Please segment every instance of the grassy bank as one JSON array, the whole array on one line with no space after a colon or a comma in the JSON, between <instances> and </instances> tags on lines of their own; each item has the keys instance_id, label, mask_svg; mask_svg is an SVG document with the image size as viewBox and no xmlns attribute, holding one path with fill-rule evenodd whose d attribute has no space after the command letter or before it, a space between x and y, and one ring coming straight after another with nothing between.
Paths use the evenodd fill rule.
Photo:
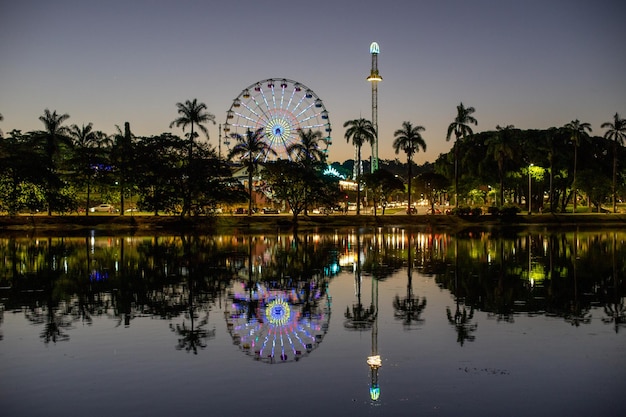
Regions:
<instances>
[{"instance_id":1,"label":"grassy bank","mask_svg":"<svg viewBox=\"0 0 626 417\"><path fill-rule=\"evenodd\" d=\"M371 215L340 215L300 217L296 226L291 216L279 215L231 216L199 217L184 219L174 216L125 215L53 216L38 215L32 216L0 216L0 233L28 232L32 234L47 232L70 234L82 234L86 231L93 230L110 233L157 232L171 233L192 232L256 231L275 230L289 230L295 227L302 230L330 230L343 227L384 227L436 228L442 230L455 231L509 227L528 228L567 228L574 227L597 228L626 228L626 214L543 214L539 215L520 215L507 219L503 219L487 215L471 218L441 215L388 215L375 217Z\"/></svg>"}]
</instances>

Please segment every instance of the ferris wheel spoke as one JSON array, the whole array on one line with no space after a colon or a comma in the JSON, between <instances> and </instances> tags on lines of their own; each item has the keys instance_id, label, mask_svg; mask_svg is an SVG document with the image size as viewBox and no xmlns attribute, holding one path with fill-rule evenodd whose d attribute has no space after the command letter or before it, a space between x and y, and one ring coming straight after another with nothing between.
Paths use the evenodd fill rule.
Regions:
<instances>
[{"instance_id":1,"label":"ferris wheel spoke","mask_svg":"<svg viewBox=\"0 0 626 417\"><path fill-rule=\"evenodd\" d=\"M276 107L276 103L275 90L273 82L271 84L271 92L272 100L274 107L275 109Z\"/></svg>"},{"instance_id":2,"label":"ferris wheel spoke","mask_svg":"<svg viewBox=\"0 0 626 417\"><path fill-rule=\"evenodd\" d=\"M242 105L251 115L256 116L256 120L260 118L265 117L264 115L260 115L257 111L253 109L246 103L241 103L241 107ZM246 118L250 120L254 120L252 117L239 112L235 114L239 115L238 116Z\"/></svg>"},{"instance_id":3,"label":"ferris wheel spoke","mask_svg":"<svg viewBox=\"0 0 626 417\"><path fill-rule=\"evenodd\" d=\"M242 119L249 121L253 123L257 123L255 122L259 119L257 118L253 118L249 116L239 113L235 113L236 115ZM233 125L235 125L234 123Z\"/></svg>"},{"instance_id":4,"label":"ferris wheel spoke","mask_svg":"<svg viewBox=\"0 0 626 417\"><path fill-rule=\"evenodd\" d=\"M300 123L306 122L313 119L317 119L320 115L318 112L317 114L313 114L308 116L302 117L304 118L300 119Z\"/></svg>"},{"instance_id":5,"label":"ferris wheel spoke","mask_svg":"<svg viewBox=\"0 0 626 417\"><path fill-rule=\"evenodd\" d=\"M267 113L266 108L265 108L257 101L256 97L253 97L253 101L256 105L256 108L260 111L262 115L259 115L259 120L263 119L262 120L263 124L265 124L269 122L271 116ZM255 111L254 114L258 114Z\"/></svg>"},{"instance_id":6,"label":"ferris wheel spoke","mask_svg":"<svg viewBox=\"0 0 626 417\"><path fill-rule=\"evenodd\" d=\"M268 109L270 109L270 107L268 103L267 98L265 94L265 92L261 86L260 93L261 95L265 104L265 108Z\"/></svg>"},{"instance_id":7,"label":"ferris wheel spoke","mask_svg":"<svg viewBox=\"0 0 626 417\"><path fill-rule=\"evenodd\" d=\"M305 96L302 96L298 101L295 106L292 110L292 113L296 112L300 106L305 100Z\"/></svg>"},{"instance_id":8,"label":"ferris wheel spoke","mask_svg":"<svg viewBox=\"0 0 626 417\"><path fill-rule=\"evenodd\" d=\"M296 115L296 118L299 119L299 117L310 109L314 106L314 104L310 104L308 105Z\"/></svg>"},{"instance_id":9,"label":"ferris wheel spoke","mask_svg":"<svg viewBox=\"0 0 626 417\"><path fill-rule=\"evenodd\" d=\"M323 124L313 124L309 125L301 125L301 129L303 130L308 129L314 130L316 128L321 128L325 125Z\"/></svg>"},{"instance_id":10,"label":"ferris wheel spoke","mask_svg":"<svg viewBox=\"0 0 626 417\"><path fill-rule=\"evenodd\" d=\"M295 85L291 92L291 94L289 100L285 109L289 111L289 109L292 103L293 99L294 98L297 91Z\"/></svg>"}]
</instances>

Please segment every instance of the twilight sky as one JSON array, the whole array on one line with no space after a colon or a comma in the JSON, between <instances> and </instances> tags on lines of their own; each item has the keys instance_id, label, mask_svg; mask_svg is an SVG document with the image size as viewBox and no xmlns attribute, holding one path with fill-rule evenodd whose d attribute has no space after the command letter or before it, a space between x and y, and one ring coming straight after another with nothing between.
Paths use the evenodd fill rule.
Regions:
<instances>
[{"instance_id":1,"label":"twilight sky","mask_svg":"<svg viewBox=\"0 0 626 417\"><path fill-rule=\"evenodd\" d=\"M112 134L128 120L135 135L145 136L168 132L182 135L182 130L168 126L177 116L175 103L195 98L207 104L209 110L222 124L233 101L246 86L268 78L286 78L306 84L322 99L331 116L333 143L329 151L330 162L353 158L353 147L345 142L343 122L360 117L371 118L371 85L366 81L371 65L369 46L373 40L380 44L378 67L384 79L379 85L379 158L394 159L393 134L405 120L425 127L426 153L417 153L416 162L434 161L440 153L450 150L452 143L445 140L447 127L454 118L459 101L476 108L477 132L494 129L497 124L526 129L561 126L575 119L591 123L594 134L603 135L600 125L617 112L626 117L626 25L626 3L622 0L383 0L215 0L211 1L171 0L74 1L0 0L0 112L4 117L0 129L40 130L43 126L38 118L46 108L71 115L68 124L94 123L94 128ZM217 147L218 127L210 125L211 143ZM363 158L370 156L369 147L363 149Z\"/></svg>"}]
</instances>

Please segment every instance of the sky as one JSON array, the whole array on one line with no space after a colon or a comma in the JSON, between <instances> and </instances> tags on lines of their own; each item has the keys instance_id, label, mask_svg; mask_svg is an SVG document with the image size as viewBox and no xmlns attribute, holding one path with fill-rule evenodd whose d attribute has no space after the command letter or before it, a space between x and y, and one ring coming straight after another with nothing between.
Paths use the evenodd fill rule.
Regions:
<instances>
[{"instance_id":1,"label":"sky","mask_svg":"<svg viewBox=\"0 0 626 417\"><path fill-rule=\"evenodd\" d=\"M0 112L4 117L0 129L5 133L17 128L25 132L44 128L38 118L47 109L70 115L67 124L94 124L94 129L113 133L128 120L135 135L146 136L169 132L182 135L180 128L168 126L178 116L176 103L198 98L222 124L234 99L248 86L269 78L288 78L310 87L323 102L330 115L333 142L328 155L331 162L352 159L355 149L345 140L343 122L361 117L372 118L372 87L366 80L371 68L370 42L379 43L378 67L383 79L378 85L379 158L407 158L393 151L394 132L406 121L423 126L427 150L413 157L417 163L431 162L451 149L452 141L446 141L447 126L454 120L458 103L476 108L474 132L494 130L496 125L512 125L521 129L542 129L565 124L576 119L592 124L593 134L602 135L601 124L611 120L616 112L626 117L626 25L626 2L619 0L473 0L314 0L215 0L211 1L171 0L76 1L0 0ZM210 143L217 148L219 125L209 125ZM365 146L362 157L369 158L370 150Z\"/></svg>"}]
</instances>

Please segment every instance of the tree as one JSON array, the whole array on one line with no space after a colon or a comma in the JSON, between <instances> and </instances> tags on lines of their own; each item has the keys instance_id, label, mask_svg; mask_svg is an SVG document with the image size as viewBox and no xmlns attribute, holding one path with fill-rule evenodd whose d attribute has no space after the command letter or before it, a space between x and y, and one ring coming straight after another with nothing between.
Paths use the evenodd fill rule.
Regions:
<instances>
[{"instance_id":1,"label":"tree","mask_svg":"<svg viewBox=\"0 0 626 417\"><path fill-rule=\"evenodd\" d=\"M202 213L214 213L218 205L224 203L230 204L239 203L245 201L247 197L243 185L232 177L232 173L229 165L217 155L214 148L205 143L196 145L196 157L194 157L190 172L191 176L191 195L192 213L196 215Z\"/></svg>"},{"instance_id":2,"label":"tree","mask_svg":"<svg viewBox=\"0 0 626 417\"><path fill-rule=\"evenodd\" d=\"M374 215L377 216L377 208L379 201L383 202L382 206L383 214L384 215L387 200L389 199L394 192L404 190L404 184L400 178L385 169L379 169L372 173L366 173L364 176L364 181L366 186L371 193L374 205Z\"/></svg>"},{"instance_id":3,"label":"tree","mask_svg":"<svg viewBox=\"0 0 626 417\"><path fill-rule=\"evenodd\" d=\"M323 136L321 131L304 130L300 129L299 132L299 137L300 141L288 145L286 149L289 155L295 155L296 160L300 161L307 165L313 164L326 161L326 153L319 147L319 142L323 140Z\"/></svg>"},{"instance_id":4,"label":"tree","mask_svg":"<svg viewBox=\"0 0 626 417\"><path fill-rule=\"evenodd\" d=\"M3 115L0 112L0 121L3 121L4 119ZM0 130L0 138L4 137L3 136L2 130Z\"/></svg>"},{"instance_id":5,"label":"tree","mask_svg":"<svg viewBox=\"0 0 626 417\"><path fill-rule=\"evenodd\" d=\"M422 126L414 126L409 122L405 121L402 125L402 128L395 131L394 134L395 139L393 145L396 155L402 150L407 155L408 173L408 209L407 213L411 215L411 193L412 171L412 159L414 154L418 152L420 147L425 153L426 149L426 144L421 134L426 129Z\"/></svg>"},{"instance_id":6,"label":"tree","mask_svg":"<svg viewBox=\"0 0 626 417\"><path fill-rule=\"evenodd\" d=\"M604 138L613 141L613 165L612 188L612 195L613 213L617 212L616 192L617 174L617 160L618 148L624 145L626 138L626 120L619 117L619 113L615 113L613 122L605 122L600 127L607 130L604 135Z\"/></svg>"},{"instance_id":7,"label":"tree","mask_svg":"<svg viewBox=\"0 0 626 417\"><path fill-rule=\"evenodd\" d=\"M611 191L611 185L606 175L600 172L596 169L590 169L586 170L581 170L580 188L588 197L590 201L596 208L596 212L600 213L602 209L602 202L606 200ZM589 207L590 212L593 210Z\"/></svg>"},{"instance_id":8,"label":"tree","mask_svg":"<svg viewBox=\"0 0 626 417\"><path fill-rule=\"evenodd\" d=\"M280 159L269 163L265 167L264 176L275 198L286 202L293 215L293 222L297 222L298 215L303 212L307 204L307 191L311 183L317 179L311 176L303 170L301 164L292 161Z\"/></svg>"},{"instance_id":9,"label":"tree","mask_svg":"<svg viewBox=\"0 0 626 417\"><path fill-rule=\"evenodd\" d=\"M498 172L500 184L500 188L499 192L500 196L500 205L504 205L504 191L505 163L509 160L514 158L514 150L510 140L512 131L514 128L513 124L503 127L496 125L497 134L491 138L487 140L487 147L488 145L487 153L493 157L498 166Z\"/></svg>"},{"instance_id":10,"label":"tree","mask_svg":"<svg viewBox=\"0 0 626 417\"><path fill-rule=\"evenodd\" d=\"M68 131L73 141L74 153L74 159L73 164L75 167L76 176L78 179L78 183L86 184L87 190L85 215L89 216L90 199L92 180L96 171L94 166L96 163L98 136L93 129L93 123L80 127L75 124L71 125Z\"/></svg>"},{"instance_id":11,"label":"tree","mask_svg":"<svg viewBox=\"0 0 626 417\"><path fill-rule=\"evenodd\" d=\"M184 190L181 185L182 177L186 169L183 168L185 157L186 143L179 137L166 132L161 135L143 138L136 145L136 161L135 168L139 189L139 200L143 209L152 211L156 217L160 211L175 212L183 197Z\"/></svg>"},{"instance_id":12,"label":"tree","mask_svg":"<svg viewBox=\"0 0 626 417\"><path fill-rule=\"evenodd\" d=\"M573 179L572 183L573 195L573 211L576 212L577 204L576 172L577 170L577 151L581 140L588 137L587 131L590 132L592 131L590 123L582 123L577 119L572 121L564 126L570 133L570 139L574 144L574 158Z\"/></svg>"},{"instance_id":13,"label":"tree","mask_svg":"<svg viewBox=\"0 0 626 417\"><path fill-rule=\"evenodd\" d=\"M426 172L417 176L416 180L418 192L419 192L420 188L428 200L431 208L431 213L435 214L435 204L438 200L440 196L450 185L448 178L443 175L433 172Z\"/></svg>"},{"instance_id":14,"label":"tree","mask_svg":"<svg viewBox=\"0 0 626 417\"><path fill-rule=\"evenodd\" d=\"M46 108L44 114L38 118L44 125L44 130L36 132L34 138L35 142L42 145L45 154L47 158L50 170L49 180L46 189L46 195L48 210L48 215L52 215L53 201L58 194L60 186L60 182L57 176L57 160L62 146L72 147L72 141L68 134L70 130L62 124L70 117L68 114L59 114L55 111L51 112Z\"/></svg>"},{"instance_id":15,"label":"tree","mask_svg":"<svg viewBox=\"0 0 626 417\"><path fill-rule=\"evenodd\" d=\"M133 162L135 155L133 143L134 136L131 132L129 122L125 122L123 131L119 126L116 125L117 133L114 137L114 143L111 155L112 160L117 169L119 190L120 190L120 215L124 215L125 207L125 192L132 177L131 172L134 165Z\"/></svg>"},{"instance_id":16,"label":"tree","mask_svg":"<svg viewBox=\"0 0 626 417\"><path fill-rule=\"evenodd\" d=\"M319 143L322 140L323 136L321 131L304 130L300 129L299 134L300 141L290 144L286 149L289 155L293 154L302 165L305 171L309 174L314 174L315 166L323 164L326 160L326 153L320 148ZM304 214L308 215L308 206L305 205Z\"/></svg>"},{"instance_id":17,"label":"tree","mask_svg":"<svg viewBox=\"0 0 626 417\"><path fill-rule=\"evenodd\" d=\"M230 135L238 142L228 154L228 160L238 156L243 165L247 168L248 174L248 188L249 202L248 217L252 212L252 203L253 199L252 192L252 187L253 175L257 170L260 163L265 157L271 154L276 155L276 153L264 139L263 127L253 131L248 129L245 135L235 134Z\"/></svg>"},{"instance_id":18,"label":"tree","mask_svg":"<svg viewBox=\"0 0 626 417\"><path fill-rule=\"evenodd\" d=\"M375 144L377 133L371 121L361 118L358 119L348 120L343 124L343 128L347 128L344 135L348 143L352 140L352 144L357 148L357 166L356 170L357 174L355 179L357 183L357 215L360 215L360 209L361 199L360 195L361 159L361 148L366 143Z\"/></svg>"},{"instance_id":19,"label":"tree","mask_svg":"<svg viewBox=\"0 0 626 417\"><path fill-rule=\"evenodd\" d=\"M174 126L181 127L185 132L186 126L190 127L189 139L188 162L188 167L192 164L194 140L197 135L195 129L196 125L205 135L209 140L209 134L208 130L204 124L211 122L215 125L215 115L208 113L206 103L198 102L196 98L191 101L188 100L184 103L175 103L178 108L179 117L170 123L170 128ZM190 192L191 184L188 183L186 197L183 204L182 216L190 212Z\"/></svg>"},{"instance_id":20,"label":"tree","mask_svg":"<svg viewBox=\"0 0 626 417\"><path fill-rule=\"evenodd\" d=\"M205 135L209 140L209 134L208 130L204 124L211 122L215 125L215 115L208 112L206 104L201 102L199 103L195 98L191 101L188 100L183 103L175 103L178 108L177 112L181 115L179 117L170 123L170 128L174 126L181 127L184 132L186 127L190 126L190 138L189 151L192 152L195 128L197 126Z\"/></svg>"},{"instance_id":21,"label":"tree","mask_svg":"<svg viewBox=\"0 0 626 417\"><path fill-rule=\"evenodd\" d=\"M455 136L454 153L454 167L455 195L455 205L458 205L458 144L459 140L464 139L469 136L473 135L473 131L471 128L470 124L477 125L477 120L472 115L475 111L475 107L465 107L462 102L457 107L457 115L454 120L449 126L447 131L446 140L449 141L453 132Z\"/></svg>"},{"instance_id":22,"label":"tree","mask_svg":"<svg viewBox=\"0 0 626 417\"><path fill-rule=\"evenodd\" d=\"M44 155L32 147L32 139L29 134L23 134L18 129L7 133L7 137L0 140L0 196L0 211L7 211L9 215L16 215L22 208L28 208L34 211L42 207L44 198L41 191L45 189L46 178L49 174L48 166Z\"/></svg>"}]
</instances>

